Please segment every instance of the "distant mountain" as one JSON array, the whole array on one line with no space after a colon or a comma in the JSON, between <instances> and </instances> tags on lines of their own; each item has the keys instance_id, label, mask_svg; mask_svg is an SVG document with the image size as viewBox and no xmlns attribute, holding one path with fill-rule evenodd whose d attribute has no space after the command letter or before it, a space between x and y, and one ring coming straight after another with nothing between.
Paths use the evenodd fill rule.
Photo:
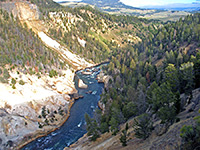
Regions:
<instances>
[{"instance_id":1,"label":"distant mountain","mask_svg":"<svg viewBox=\"0 0 200 150\"><path fill-rule=\"evenodd\" d=\"M121 0L80 0L80 2L88 4L93 5L100 8L103 7L119 8L134 9L142 9L140 8L134 7L126 5L123 3L119 1ZM58 2L61 3L65 3L69 1L61 1L63 2ZM78 2L76 1L75 1L73 2Z\"/></svg>"},{"instance_id":2,"label":"distant mountain","mask_svg":"<svg viewBox=\"0 0 200 150\"><path fill-rule=\"evenodd\" d=\"M88 4L93 6L99 8L100 11L105 12L110 14L121 15L128 15L140 17L150 19L160 20L165 22L166 21L172 21L179 20L180 17L183 17L190 14L189 12L180 11L176 11L168 10L165 8L156 8L152 9L148 6L143 8L139 8L126 5L119 0L72 0L71 2L67 1L58 2L63 6L67 6L72 8L77 7L85 6L88 5ZM194 9L190 10L193 11L193 10Z\"/></svg>"},{"instance_id":3,"label":"distant mountain","mask_svg":"<svg viewBox=\"0 0 200 150\"><path fill-rule=\"evenodd\" d=\"M196 11L200 9L200 3L196 2L194 3L189 4L183 3L177 3L165 5L153 6L144 6L141 8L152 9L159 9L164 10L162 9L166 10L181 11Z\"/></svg>"},{"instance_id":4,"label":"distant mountain","mask_svg":"<svg viewBox=\"0 0 200 150\"><path fill-rule=\"evenodd\" d=\"M98 7L111 7L120 8L135 9L140 9L138 8L126 5L123 3L119 1L121 0L82 0L82 2L97 6Z\"/></svg>"}]
</instances>

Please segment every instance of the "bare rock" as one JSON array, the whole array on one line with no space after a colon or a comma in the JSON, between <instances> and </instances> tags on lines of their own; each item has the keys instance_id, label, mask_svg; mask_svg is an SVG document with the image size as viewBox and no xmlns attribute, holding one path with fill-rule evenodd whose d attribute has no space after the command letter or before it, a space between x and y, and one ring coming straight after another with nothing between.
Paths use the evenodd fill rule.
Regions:
<instances>
[{"instance_id":1,"label":"bare rock","mask_svg":"<svg viewBox=\"0 0 200 150\"><path fill-rule=\"evenodd\" d=\"M195 105L199 104L200 98L200 88L199 88L195 90L194 89L192 93L193 97L191 101L195 103Z\"/></svg>"},{"instance_id":2,"label":"bare rock","mask_svg":"<svg viewBox=\"0 0 200 150\"><path fill-rule=\"evenodd\" d=\"M78 93L72 93L74 94L70 94L71 98L77 100L84 97L83 95L79 95Z\"/></svg>"},{"instance_id":3,"label":"bare rock","mask_svg":"<svg viewBox=\"0 0 200 150\"><path fill-rule=\"evenodd\" d=\"M155 127L155 132L157 136L160 136L167 132L169 125L167 124L157 124Z\"/></svg>"},{"instance_id":4,"label":"bare rock","mask_svg":"<svg viewBox=\"0 0 200 150\"><path fill-rule=\"evenodd\" d=\"M103 80L104 76L104 73L102 71L97 75L97 79L99 83L103 83L104 82Z\"/></svg>"},{"instance_id":5,"label":"bare rock","mask_svg":"<svg viewBox=\"0 0 200 150\"><path fill-rule=\"evenodd\" d=\"M106 75L108 76L105 76L103 77L104 87L107 88L109 87L109 84L112 84L113 80L112 76Z\"/></svg>"},{"instance_id":6,"label":"bare rock","mask_svg":"<svg viewBox=\"0 0 200 150\"><path fill-rule=\"evenodd\" d=\"M85 89L88 88L88 84L87 86L80 78L78 81L78 87L81 88Z\"/></svg>"},{"instance_id":7,"label":"bare rock","mask_svg":"<svg viewBox=\"0 0 200 150\"><path fill-rule=\"evenodd\" d=\"M83 71L82 74L85 75L91 75L93 73L90 71Z\"/></svg>"},{"instance_id":8,"label":"bare rock","mask_svg":"<svg viewBox=\"0 0 200 150\"><path fill-rule=\"evenodd\" d=\"M197 105L193 102L189 104L186 109L187 112L191 112L194 111L194 110L196 106Z\"/></svg>"},{"instance_id":9,"label":"bare rock","mask_svg":"<svg viewBox=\"0 0 200 150\"><path fill-rule=\"evenodd\" d=\"M98 105L100 109L101 109L103 114L105 113L105 104L103 102L99 101L98 100Z\"/></svg>"}]
</instances>

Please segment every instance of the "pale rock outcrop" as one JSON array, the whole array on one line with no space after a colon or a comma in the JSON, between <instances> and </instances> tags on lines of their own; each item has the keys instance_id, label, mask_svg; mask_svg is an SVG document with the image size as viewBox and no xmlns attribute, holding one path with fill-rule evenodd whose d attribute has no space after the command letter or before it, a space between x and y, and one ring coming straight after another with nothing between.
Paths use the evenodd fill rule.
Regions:
<instances>
[{"instance_id":1,"label":"pale rock outcrop","mask_svg":"<svg viewBox=\"0 0 200 150\"><path fill-rule=\"evenodd\" d=\"M78 81L78 87L81 88L85 89L88 88L88 84L87 86L80 78Z\"/></svg>"},{"instance_id":2,"label":"pale rock outcrop","mask_svg":"<svg viewBox=\"0 0 200 150\"><path fill-rule=\"evenodd\" d=\"M10 72L11 78L15 78L17 82L15 85L16 89L14 89L8 84L4 84L0 83L0 136L2 144L0 145L0 149L11 149L19 144L23 141L31 140L25 137L33 136L39 132L46 132L55 128L60 124L67 115L69 111L69 107L71 106L71 100L69 94L76 92L75 86L73 81L74 77L74 73L70 70L65 70L61 73L66 75L54 78L51 78L47 75L41 75L40 79L35 75L26 75L20 72L19 75L16 70L12 70L14 71ZM46 123L45 125L45 120L51 120L53 115L57 121ZM63 116L58 113L54 114L55 111L59 113L59 109L63 111ZM23 80L25 84L20 86L19 80ZM45 118L42 116L44 108L46 114ZM11 147L7 146L8 142L12 142ZM39 124L43 126L42 129Z\"/></svg>"},{"instance_id":3,"label":"pale rock outcrop","mask_svg":"<svg viewBox=\"0 0 200 150\"><path fill-rule=\"evenodd\" d=\"M74 54L71 52L65 47L60 45L59 43L48 36L43 32L39 32L38 35L41 39L47 46L56 50L67 62L73 66L73 68L78 69L76 70L82 69L84 68L93 66L93 64L87 62L84 58L80 58L78 55Z\"/></svg>"},{"instance_id":4,"label":"pale rock outcrop","mask_svg":"<svg viewBox=\"0 0 200 150\"><path fill-rule=\"evenodd\" d=\"M97 79L99 83L104 83L104 87L107 88L109 84L109 82L113 82L113 80L112 76L106 75L102 72L101 71L99 75L97 75Z\"/></svg>"},{"instance_id":5,"label":"pale rock outcrop","mask_svg":"<svg viewBox=\"0 0 200 150\"><path fill-rule=\"evenodd\" d=\"M19 149L15 147L23 144L35 137L39 135L43 135L48 132L56 128L63 123L69 114L69 110L74 100L71 100L69 95L78 91L75 88L74 80L75 70L93 66L93 63L86 62L86 60L71 52L64 46L55 40L50 37L46 34L47 29L43 22L39 18L39 13L36 5L34 5L29 2L21 1L14 3L13 7L16 9L15 12L22 24L26 23L28 28L31 28L40 38L45 45L59 54L61 61L65 61L72 66L73 70L68 68L67 70L58 70L62 76L50 78L44 71L39 80L37 75L31 75L22 73L25 68L28 70L30 67L26 66L10 72L9 71L11 78L15 78L17 83L15 85L16 89L14 89L8 84L0 83L0 149ZM19 80L23 80L25 84L23 85L19 84ZM43 68L47 66L41 65ZM9 68L9 65L4 67ZM83 84L84 87L88 85ZM55 69L53 68L46 68L49 69ZM9 83L12 85L10 80Z\"/></svg>"},{"instance_id":6,"label":"pale rock outcrop","mask_svg":"<svg viewBox=\"0 0 200 150\"><path fill-rule=\"evenodd\" d=\"M105 112L105 105L102 101L98 101L98 105L101 110L102 110L102 114L106 113Z\"/></svg>"},{"instance_id":7,"label":"pale rock outcrop","mask_svg":"<svg viewBox=\"0 0 200 150\"><path fill-rule=\"evenodd\" d=\"M79 38L77 38L80 45L85 48L86 44L86 41L78 37Z\"/></svg>"}]
</instances>

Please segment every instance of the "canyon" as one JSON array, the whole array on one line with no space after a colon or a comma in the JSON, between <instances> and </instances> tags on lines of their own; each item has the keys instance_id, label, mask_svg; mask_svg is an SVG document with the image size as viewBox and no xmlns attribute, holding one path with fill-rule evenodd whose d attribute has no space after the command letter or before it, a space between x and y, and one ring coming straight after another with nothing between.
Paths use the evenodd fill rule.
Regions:
<instances>
[{"instance_id":1,"label":"canyon","mask_svg":"<svg viewBox=\"0 0 200 150\"><path fill-rule=\"evenodd\" d=\"M1 4L3 9L6 9L16 17L18 17L22 24L26 24L28 28L34 31L39 37L47 47L60 54L60 60L65 61L73 67L61 71L62 76L56 77L49 77L47 73L47 75L43 75L39 78L35 75L31 75L20 73L16 70L9 71L10 76L15 79L24 81L24 85L17 83L14 90L10 85L6 84L0 83L0 130L0 137L1 142L0 147L4 149L11 149L14 147L22 146L33 139L37 137L42 136L47 133L57 128L64 123L69 116L71 107L75 101L69 95L77 92L74 81L75 71L79 69L83 69L94 65L94 63L88 62L84 59L73 53L63 46L62 46L55 40L54 40L45 33L46 27L43 22L39 19L39 12L37 6L25 1L20 2L2 2Z\"/></svg>"}]
</instances>

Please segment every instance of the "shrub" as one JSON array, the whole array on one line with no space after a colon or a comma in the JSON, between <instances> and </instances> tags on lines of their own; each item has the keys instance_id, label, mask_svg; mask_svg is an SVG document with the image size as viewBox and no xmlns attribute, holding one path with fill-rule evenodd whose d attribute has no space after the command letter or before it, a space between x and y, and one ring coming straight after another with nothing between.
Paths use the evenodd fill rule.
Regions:
<instances>
[{"instance_id":1,"label":"shrub","mask_svg":"<svg viewBox=\"0 0 200 150\"><path fill-rule=\"evenodd\" d=\"M200 149L200 116L198 116L194 118L196 120L196 124L192 126L193 125L189 125L187 126L185 125L181 128L180 133L181 131L180 135L181 139L182 137L181 149L184 150L196 150Z\"/></svg>"},{"instance_id":2,"label":"shrub","mask_svg":"<svg viewBox=\"0 0 200 150\"><path fill-rule=\"evenodd\" d=\"M151 119L149 115L147 114L143 114L139 116L138 115L137 119L134 120L134 123L133 127L135 132L135 136L138 138L144 139L148 138L151 133L151 132L153 129L153 127Z\"/></svg>"},{"instance_id":3,"label":"shrub","mask_svg":"<svg viewBox=\"0 0 200 150\"><path fill-rule=\"evenodd\" d=\"M38 126L39 128L43 128L43 127L38 121Z\"/></svg>"},{"instance_id":4,"label":"shrub","mask_svg":"<svg viewBox=\"0 0 200 150\"><path fill-rule=\"evenodd\" d=\"M19 83L20 85L24 85L26 83L22 80L20 80Z\"/></svg>"},{"instance_id":5,"label":"shrub","mask_svg":"<svg viewBox=\"0 0 200 150\"><path fill-rule=\"evenodd\" d=\"M10 75L7 69L4 69L4 71L3 75L5 79L11 78L10 77Z\"/></svg>"},{"instance_id":6,"label":"shrub","mask_svg":"<svg viewBox=\"0 0 200 150\"><path fill-rule=\"evenodd\" d=\"M0 82L3 83L8 83L8 82L5 78L1 77L0 78Z\"/></svg>"},{"instance_id":7,"label":"shrub","mask_svg":"<svg viewBox=\"0 0 200 150\"><path fill-rule=\"evenodd\" d=\"M13 78L12 78L11 82L14 86L16 84L16 80Z\"/></svg>"},{"instance_id":8,"label":"shrub","mask_svg":"<svg viewBox=\"0 0 200 150\"><path fill-rule=\"evenodd\" d=\"M58 75L57 71L53 69L49 72L49 75L51 78Z\"/></svg>"},{"instance_id":9,"label":"shrub","mask_svg":"<svg viewBox=\"0 0 200 150\"><path fill-rule=\"evenodd\" d=\"M15 89L16 89L15 85L13 83L12 88Z\"/></svg>"}]
</instances>

